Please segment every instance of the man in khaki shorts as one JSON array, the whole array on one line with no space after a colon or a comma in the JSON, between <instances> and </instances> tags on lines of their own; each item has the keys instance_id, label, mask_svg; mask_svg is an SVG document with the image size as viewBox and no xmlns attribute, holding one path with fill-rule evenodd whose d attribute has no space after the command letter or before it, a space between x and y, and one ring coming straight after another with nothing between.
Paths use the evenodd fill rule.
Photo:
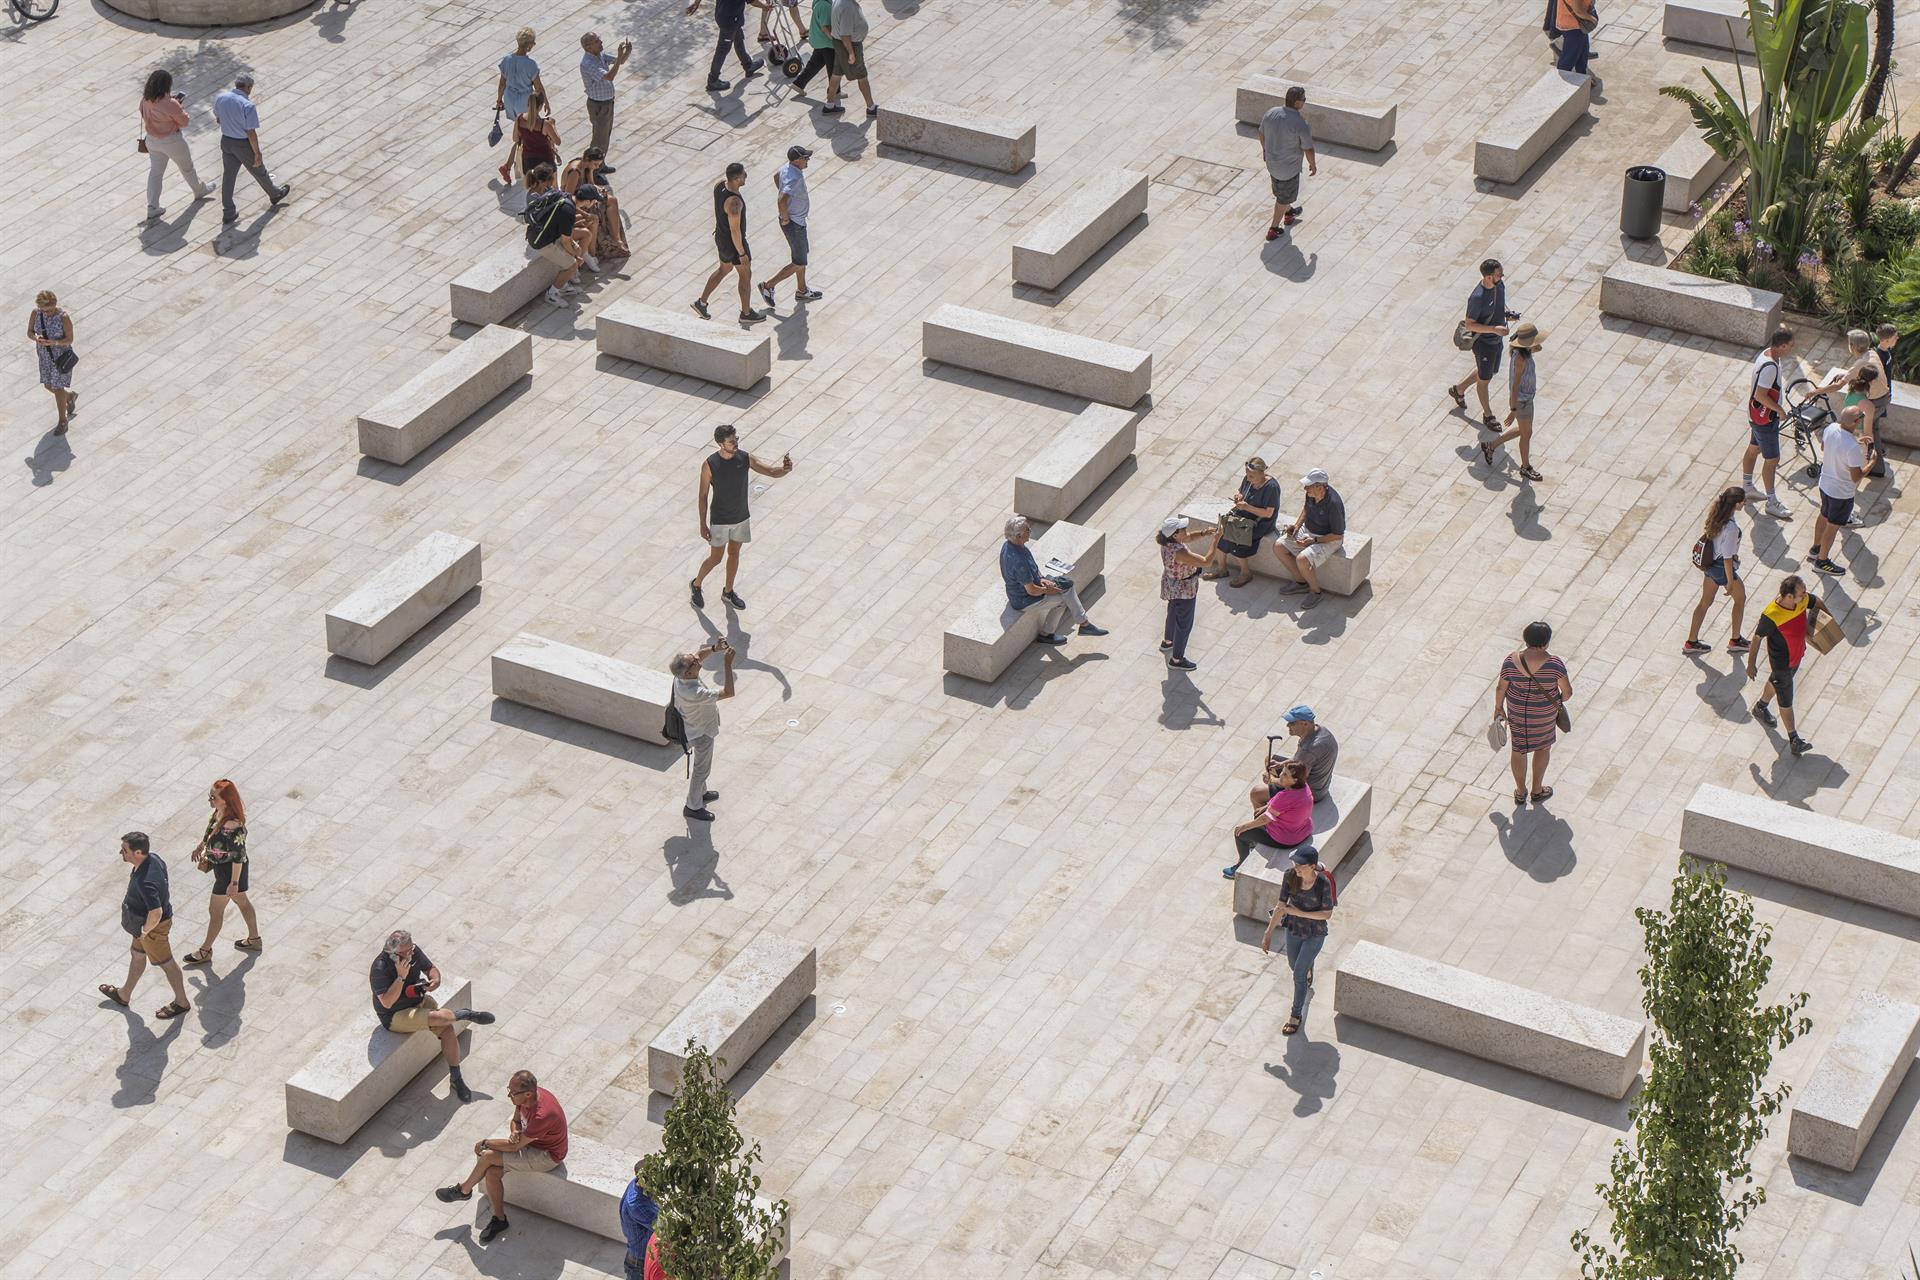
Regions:
<instances>
[{"instance_id":1,"label":"man in khaki shorts","mask_svg":"<svg viewBox=\"0 0 1920 1280\"><path fill-rule=\"evenodd\" d=\"M460 1072L461 1053L456 1024L462 1020L484 1025L495 1022L494 1014L465 1007L444 1011L430 993L441 985L441 973L406 930L394 930L371 966L370 979L374 1011L384 1028L399 1034L430 1033L439 1038L453 1091L462 1103L472 1102L472 1094Z\"/></svg>"},{"instance_id":2,"label":"man in khaki shorts","mask_svg":"<svg viewBox=\"0 0 1920 1280\"><path fill-rule=\"evenodd\" d=\"M118 988L102 983L97 990L118 1005L128 1006L132 992L149 962L159 966L172 987L174 1000L155 1012L157 1017L167 1021L187 1013L190 1006L180 966L173 957L169 939L172 915L165 862L150 852L150 840L144 832L127 833L120 842L119 855L132 869L122 907L122 928L132 937L130 965L125 982Z\"/></svg>"},{"instance_id":3,"label":"man in khaki shorts","mask_svg":"<svg viewBox=\"0 0 1920 1280\"><path fill-rule=\"evenodd\" d=\"M503 1171L542 1173L553 1169L566 1158L568 1143L566 1116L552 1094L540 1086L532 1072L523 1069L512 1074L507 1093L515 1108L507 1138L485 1138L474 1145L475 1167L464 1181L435 1190L437 1199L448 1203L470 1200L475 1186L484 1183L492 1214L479 1236L480 1243L489 1243L510 1227L504 1215Z\"/></svg>"}]
</instances>

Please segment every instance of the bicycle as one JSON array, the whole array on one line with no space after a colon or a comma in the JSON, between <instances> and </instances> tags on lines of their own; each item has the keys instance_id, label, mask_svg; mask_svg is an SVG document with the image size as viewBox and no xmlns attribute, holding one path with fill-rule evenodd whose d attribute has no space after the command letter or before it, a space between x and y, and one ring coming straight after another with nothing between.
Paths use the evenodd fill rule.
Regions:
<instances>
[{"instance_id":1,"label":"bicycle","mask_svg":"<svg viewBox=\"0 0 1920 1280\"><path fill-rule=\"evenodd\" d=\"M54 16L59 4L59 0L7 0L8 7L22 25L46 20Z\"/></svg>"}]
</instances>

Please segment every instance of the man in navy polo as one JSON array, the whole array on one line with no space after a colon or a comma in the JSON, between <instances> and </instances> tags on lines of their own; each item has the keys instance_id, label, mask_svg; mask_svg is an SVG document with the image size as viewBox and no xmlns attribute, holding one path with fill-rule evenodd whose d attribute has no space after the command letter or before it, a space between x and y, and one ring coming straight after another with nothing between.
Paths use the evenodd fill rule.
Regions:
<instances>
[{"instance_id":1,"label":"man in navy polo","mask_svg":"<svg viewBox=\"0 0 1920 1280\"><path fill-rule=\"evenodd\" d=\"M171 985L174 999L154 1016L167 1021L189 1012L190 1005L181 970L171 951L169 937L173 914L170 901L167 870L163 861L150 852L150 840L144 832L128 832L120 841L119 856L132 868L122 906L122 927L132 940L128 976L119 988L102 983L97 989L116 1004L125 1006L149 962L159 966Z\"/></svg>"}]
</instances>

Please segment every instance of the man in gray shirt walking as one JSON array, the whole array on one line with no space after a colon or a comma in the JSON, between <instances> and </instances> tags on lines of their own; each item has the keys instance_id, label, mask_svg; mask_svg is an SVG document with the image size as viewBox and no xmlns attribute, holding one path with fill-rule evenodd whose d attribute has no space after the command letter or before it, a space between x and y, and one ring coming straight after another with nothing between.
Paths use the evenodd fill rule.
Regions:
<instances>
[{"instance_id":1,"label":"man in gray shirt walking","mask_svg":"<svg viewBox=\"0 0 1920 1280\"><path fill-rule=\"evenodd\" d=\"M1266 235L1268 242L1279 240L1299 218L1302 206L1297 204L1303 155L1308 173L1317 176L1317 164L1310 128L1301 111L1306 101L1306 90L1299 86L1291 86L1286 92L1283 105L1272 108L1263 115L1259 128L1262 151L1275 200L1272 223Z\"/></svg>"}]
</instances>

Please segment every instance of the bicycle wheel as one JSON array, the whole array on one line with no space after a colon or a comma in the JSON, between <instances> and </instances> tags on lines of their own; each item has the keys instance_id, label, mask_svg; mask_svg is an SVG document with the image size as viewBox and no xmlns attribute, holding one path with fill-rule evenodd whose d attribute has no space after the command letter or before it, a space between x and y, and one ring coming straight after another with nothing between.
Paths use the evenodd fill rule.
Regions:
<instances>
[{"instance_id":1,"label":"bicycle wheel","mask_svg":"<svg viewBox=\"0 0 1920 1280\"><path fill-rule=\"evenodd\" d=\"M42 21L52 17L58 8L59 0L9 0L11 7L26 21L31 22Z\"/></svg>"}]
</instances>

